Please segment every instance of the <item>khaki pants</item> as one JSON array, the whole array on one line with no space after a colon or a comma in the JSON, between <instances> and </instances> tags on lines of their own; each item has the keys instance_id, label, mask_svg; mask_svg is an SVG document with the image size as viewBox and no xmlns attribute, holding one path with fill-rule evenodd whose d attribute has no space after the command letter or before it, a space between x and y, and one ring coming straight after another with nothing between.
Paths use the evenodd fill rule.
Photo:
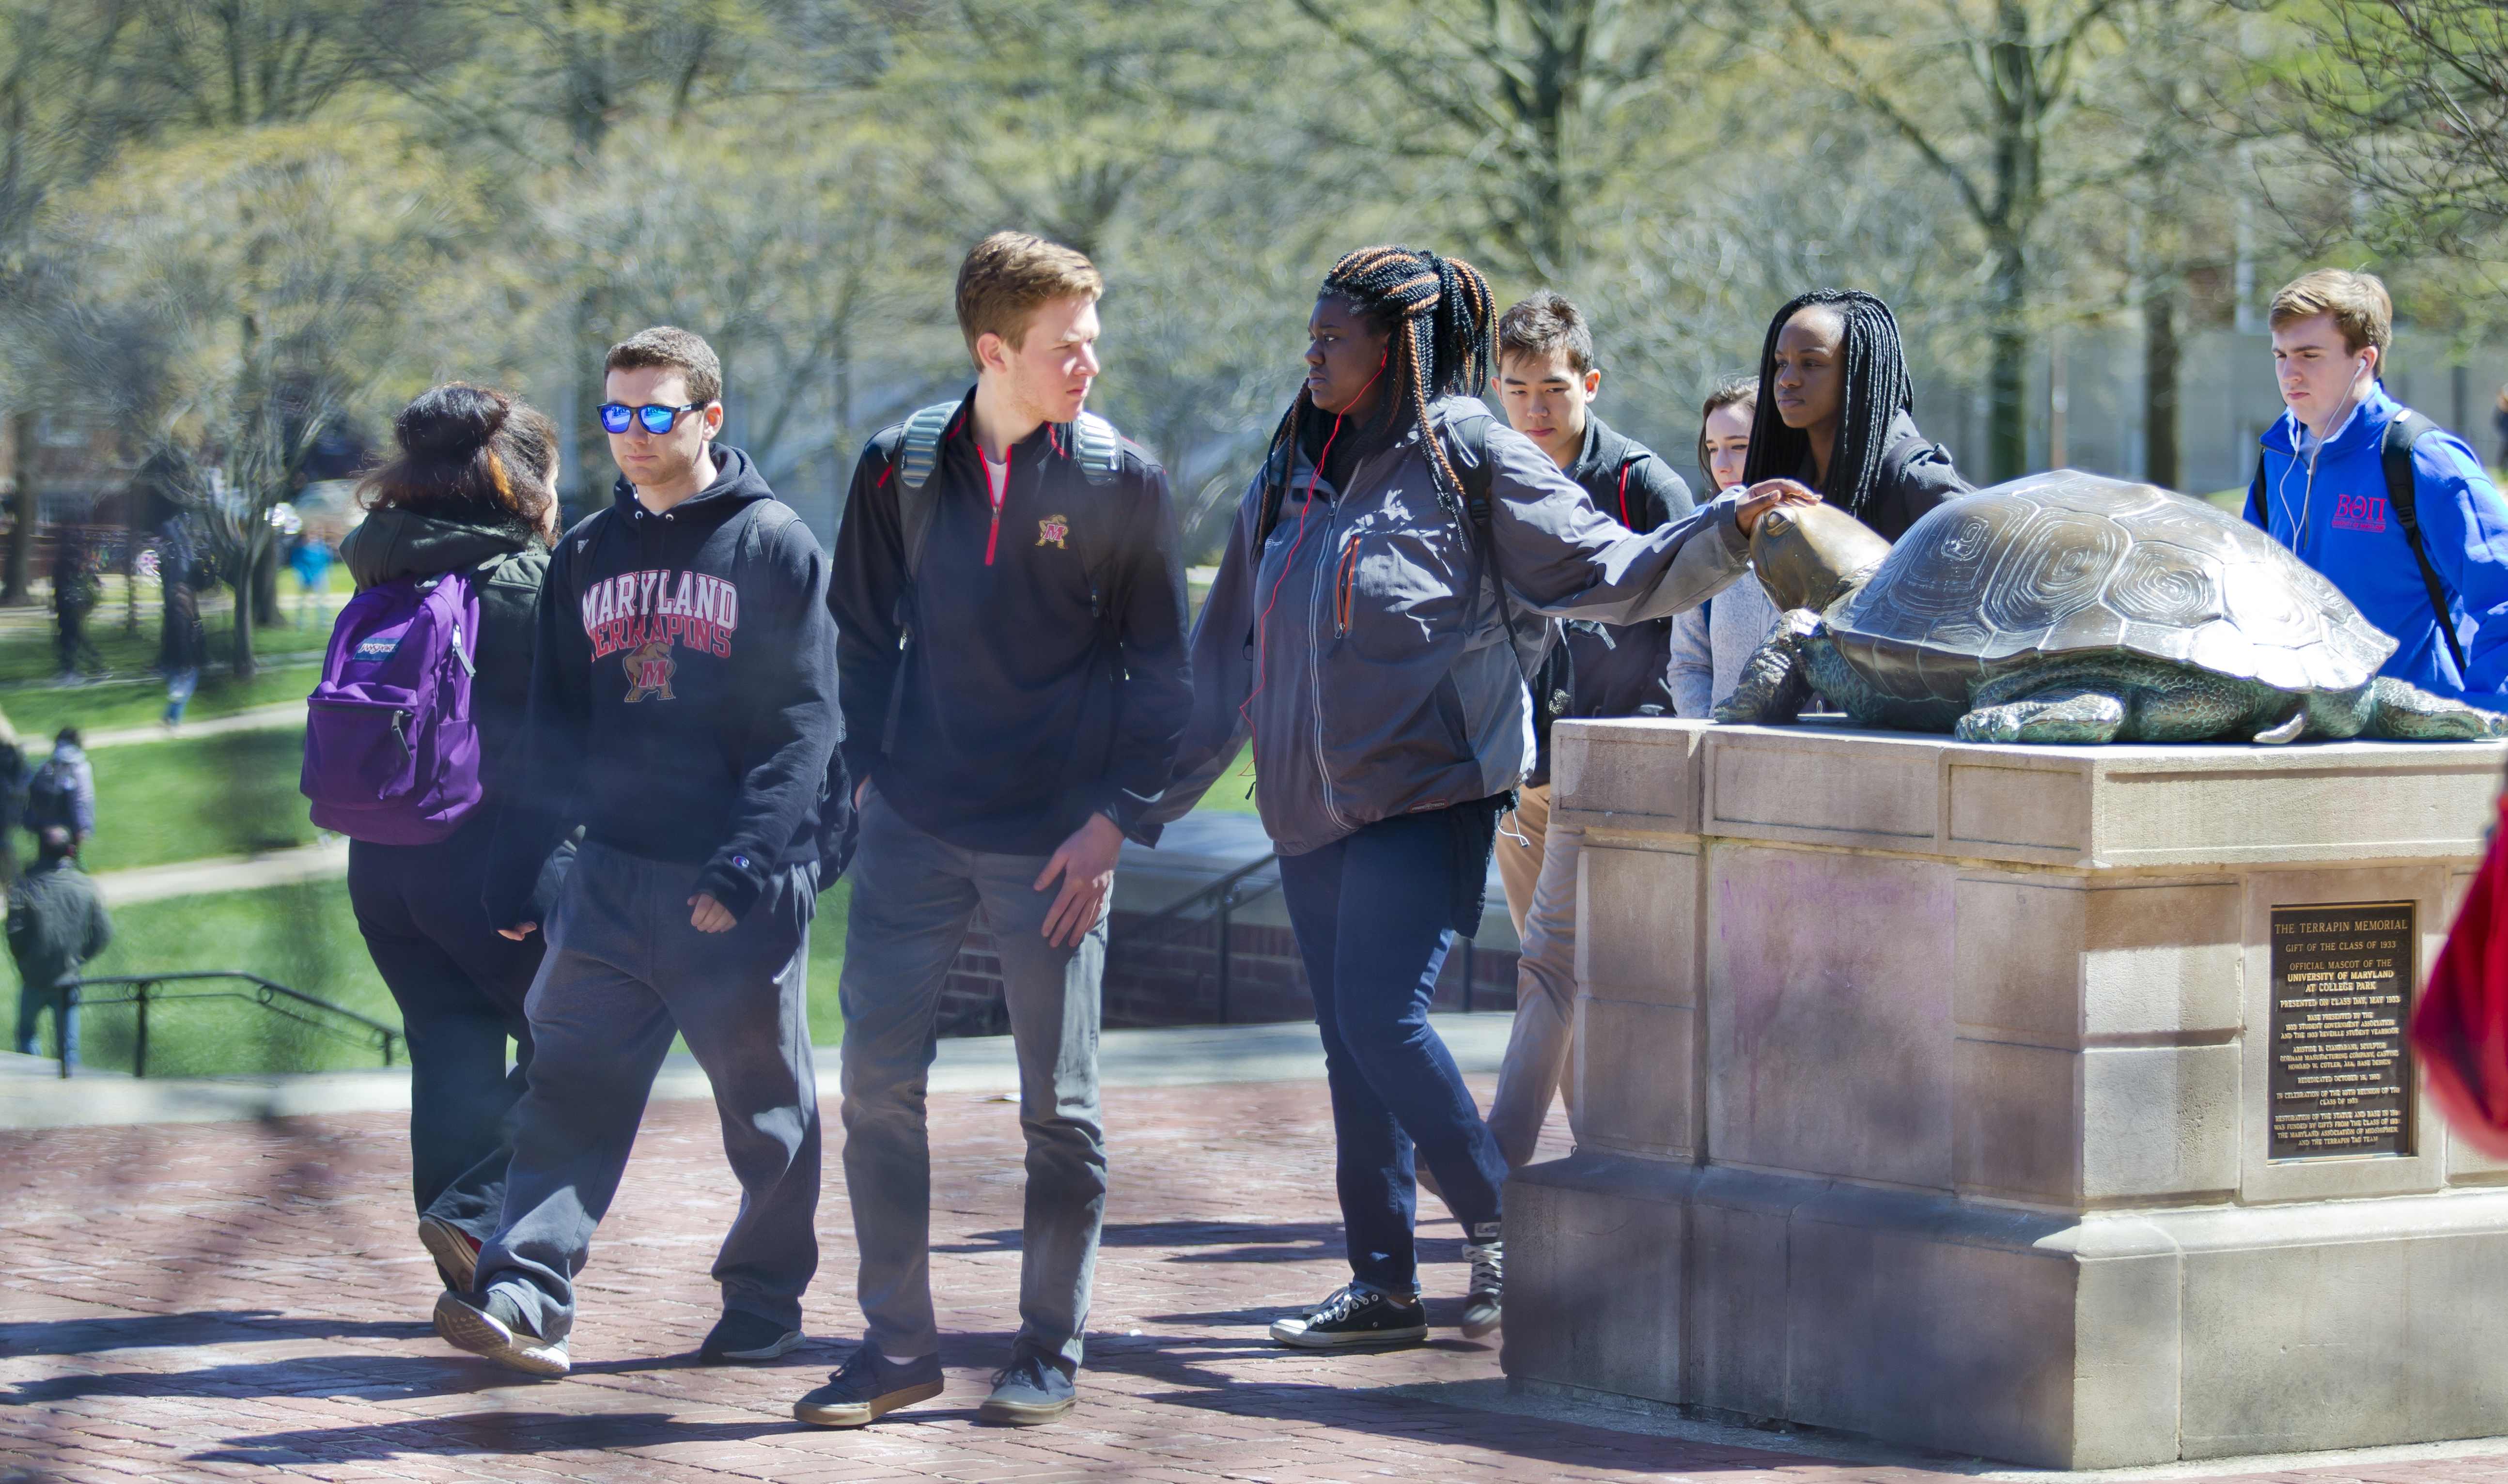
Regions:
<instances>
[{"instance_id":1,"label":"khaki pants","mask_svg":"<svg viewBox=\"0 0 2508 1484\"><path fill-rule=\"evenodd\" d=\"M1571 1134L1577 1121L1571 1062L1576 992L1574 963L1577 874L1581 828L1551 828L1549 785L1524 787L1509 832L1501 832L1495 847L1504 891L1522 943L1515 1019L1488 1122L1511 1170L1531 1161L1553 1099L1565 1090Z\"/></svg>"}]
</instances>

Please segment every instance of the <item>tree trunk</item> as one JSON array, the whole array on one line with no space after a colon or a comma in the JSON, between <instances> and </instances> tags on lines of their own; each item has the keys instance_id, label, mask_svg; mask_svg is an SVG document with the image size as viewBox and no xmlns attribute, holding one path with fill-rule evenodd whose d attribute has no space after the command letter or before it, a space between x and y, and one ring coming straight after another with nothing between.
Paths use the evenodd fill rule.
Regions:
<instances>
[{"instance_id":1,"label":"tree trunk","mask_svg":"<svg viewBox=\"0 0 2508 1484\"><path fill-rule=\"evenodd\" d=\"M275 627L282 621L283 611L278 593L279 565L275 542L265 546L253 565L251 620L256 627Z\"/></svg>"},{"instance_id":2,"label":"tree trunk","mask_svg":"<svg viewBox=\"0 0 2508 1484\"><path fill-rule=\"evenodd\" d=\"M253 573L256 563L248 560L239 567L231 582L235 599L233 676L239 682L249 680L256 672L254 625L249 621L254 584Z\"/></svg>"},{"instance_id":3,"label":"tree trunk","mask_svg":"<svg viewBox=\"0 0 2508 1484\"><path fill-rule=\"evenodd\" d=\"M1988 470L1992 484L2014 479L2027 472L2027 425L2026 374L2029 345L2025 320L2026 281L2021 245L2016 233L1996 232L1989 240L1996 257L1990 327Z\"/></svg>"},{"instance_id":4,"label":"tree trunk","mask_svg":"<svg viewBox=\"0 0 2508 1484\"><path fill-rule=\"evenodd\" d=\"M33 410L20 410L14 416L13 428L15 491L13 498L15 528L8 555L5 588L0 588L0 603L18 605L32 602L33 549L39 533L40 498L36 473L38 451L38 416Z\"/></svg>"},{"instance_id":5,"label":"tree trunk","mask_svg":"<svg viewBox=\"0 0 2508 1484\"><path fill-rule=\"evenodd\" d=\"M2181 346L2176 323L2177 286L2175 279L2161 276L2147 284L2144 306L2143 392L2145 434L2145 480L2165 489L2178 489L2181 478L2178 427L2178 388Z\"/></svg>"}]
</instances>

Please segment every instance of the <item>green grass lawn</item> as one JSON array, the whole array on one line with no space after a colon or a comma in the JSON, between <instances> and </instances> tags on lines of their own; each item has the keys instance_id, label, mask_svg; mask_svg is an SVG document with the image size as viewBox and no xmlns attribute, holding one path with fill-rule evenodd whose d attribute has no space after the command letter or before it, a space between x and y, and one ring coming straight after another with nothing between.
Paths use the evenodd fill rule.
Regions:
<instances>
[{"instance_id":1,"label":"green grass lawn","mask_svg":"<svg viewBox=\"0 0 2508 1484\"><path fill-rule=\"evenodd\" d=\"M91 755L97 790L97 828L83 853L83 867L96 873L311 844L316 836L298 784L303 752L302 728L236 732L96 749Z\"/></svg>"},{"instance_id":2,"label":"green grass lawn","mask_svg":"<svg viewBox=\"0 0 2508 1484\"><path fill-rule=\"evenodd\" d=\"M0 708L22 737L49 739L63 725L75 725L88 732L157 723L167 702L162 678L148 676L74 687L28 687L0 691ZM304 699L317 679L318 654L310 659L294 658L261 669L252 679L239 682L224 674L203 675L186 712L186 721L202 721L263 706Z\"/></svg>"},{"instance_id":3,"label":"green grass lawn","mask_svg":"<svg viewBox=\"0 0 2508 1484\"><path fill-rule=\"evenodd\" d=\"M401 1019L358 934L344 880L136 904L116 913L114 944L86 971L94 976L192 969L239 969L253 972L397 1028ZM240 1000L213 999L151 1007L150 1076L189 1076L307 1071L379 1066L375 1053L359 1044L339 1040ZM849 884L841 882L821 896L811 935L809 1009L814 1043L832 1046L842 1034L837 994ZM99 1069L130 1069L135 1017L130 1008L91 1010L84 1023L84 1061Z\"/></svg>"}]
</instances>

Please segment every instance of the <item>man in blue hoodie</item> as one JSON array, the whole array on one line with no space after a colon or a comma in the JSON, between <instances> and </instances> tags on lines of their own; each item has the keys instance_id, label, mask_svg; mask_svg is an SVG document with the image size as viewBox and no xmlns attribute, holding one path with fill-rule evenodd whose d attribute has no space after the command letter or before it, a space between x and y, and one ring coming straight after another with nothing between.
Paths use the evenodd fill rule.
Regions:
<instances>
[{"instance_id":1,"label":"man in blue hoodie","mask_svg":"<svg viewBox=\"0 0 2508 1484\"><path fill-rule=\"evenodd\" d=\"M2387 398L2379 381L2391 341L2392 305L2383 283L2374 275L2326 269L2295 279L2275 296L2268 310L2277 378L2289 413L2268 429L2244 515L2332 582L2374 625L2399 641L2381 672L2437 694L2494 710L2508 710L2508 505L2468 445ZM2409 509L2392 497L2382 452L2390 425L2402 420L2397 437L2408 440L2411 479Z\"/></svg>"}]
</instances>

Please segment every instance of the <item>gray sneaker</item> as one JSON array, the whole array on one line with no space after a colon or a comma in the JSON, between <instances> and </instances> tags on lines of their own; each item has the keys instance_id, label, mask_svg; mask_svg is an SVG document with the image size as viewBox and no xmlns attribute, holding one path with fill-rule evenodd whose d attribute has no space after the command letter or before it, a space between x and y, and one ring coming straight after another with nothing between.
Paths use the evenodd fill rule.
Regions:
<instances>
[{"instance_id":1,"label":"gray sneaker","mask_svg":"<svg viewBox=\"0 0 2508 1484\"><path fill-rule=\"evenodd\" d=\"M422 1215L419 1220L418 1235L422 1245L435 1261L445 1287L454 1292L468 1293L474 1285L478 1258L482 1249L478 1240L447 1220L431 1215Z\"/></svg>"},{"instance_id":2,"label":"gray sneaker","mask_svg":"<svg viewBox=\"0 0 2508 1484\"><path fill-rule=\"evenodd\" d=\"M500 1290L492 1290L483 1300L448 1291L440 1295L433 1314L436 1332L456 1348L489 1358L517 1371L538 1376L559 1377L569 1373L571 1364L564 1340L544 1341L531 1326L512 1298Z\"/></svg>"},{"instance_id":3,"label":"gray sneaker","mask_svg":"<svg viewBox=\"0 0 2508 1484\"><path fill-rule=\"evenodd\" d=\"M888 1361L867 1339L827 1384L805 1394L794 1405L793 1414L800 1423L825 1428L863 1427L885 1413L937 1396L943 1391L943 1374L936 1352L902 1366Z\"/></svg>"},{"instance_id":4,"label":"gray sneaker","mask_svg":"<svg viewBox=\"0 0 2508 1484\"><path fill-rule=\"evenodd\" d=\"M1032 1426L1056 1420L1076 1405L1076 1388L1073 1380L1054 1360L1022 1348L1008 1368L994 1374L992 1392L977 1413L985 1421L1019 1426Z\"/></svg>"}]
</instances>

